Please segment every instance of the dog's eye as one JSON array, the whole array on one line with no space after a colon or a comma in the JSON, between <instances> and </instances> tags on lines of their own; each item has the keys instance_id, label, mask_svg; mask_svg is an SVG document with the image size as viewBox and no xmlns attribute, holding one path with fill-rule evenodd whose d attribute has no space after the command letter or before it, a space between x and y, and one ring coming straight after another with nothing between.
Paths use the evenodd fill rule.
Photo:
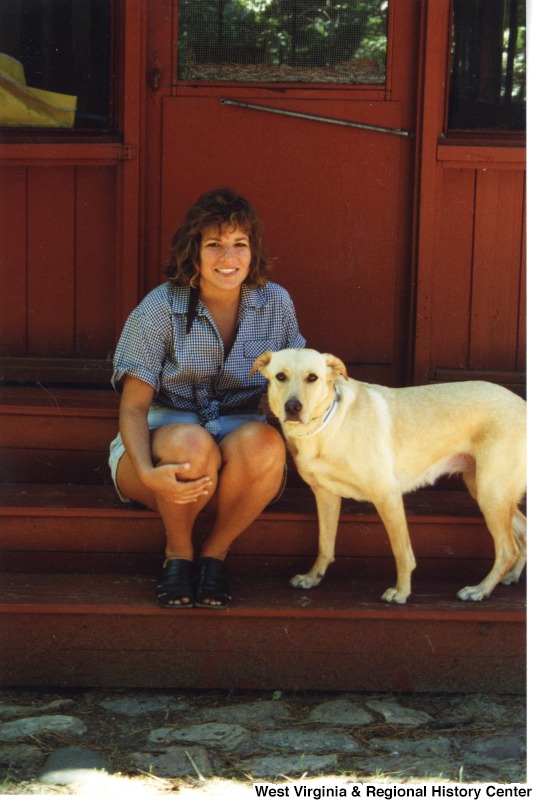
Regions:
<instances>
[{"instance_id":1,"label":"dog's eye","mask_svg":"<svg viewBox=\"0 0 533 800\"><path fill-rule=\"evenodd\" d=\"M317 381L315 380L318 380L318 376L316 374L312 373L311 373L307 376L306 381L310 383Z\"/></svg>"},{"instance_id":2,"label":"dog's eye","mask_svg":"<svg viewBox=\"0 0 533 800\"><path fill-rule=\"evenodd\" d=\"M281 372L276 374L276 380L280 381L278 382L283 382L286 380L286 376L285 373Z\"/></svg>"}]
</instances>

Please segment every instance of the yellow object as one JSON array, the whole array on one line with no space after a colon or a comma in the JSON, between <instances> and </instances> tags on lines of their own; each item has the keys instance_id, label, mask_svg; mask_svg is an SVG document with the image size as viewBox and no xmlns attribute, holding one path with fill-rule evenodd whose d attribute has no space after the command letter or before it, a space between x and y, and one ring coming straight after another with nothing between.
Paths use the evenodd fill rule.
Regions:
<instances>
[{"instance_id":1,"label":"yellow object","mask_svg":"<svg viewBox=\"0 0 533 800\"><path fill-rule=\"evenodd\" d=\"M78 97L30 87L26 85L24 69L22 64L6 54L0 53L0 126L73 128Z\"/></svg>"}]
</instances>

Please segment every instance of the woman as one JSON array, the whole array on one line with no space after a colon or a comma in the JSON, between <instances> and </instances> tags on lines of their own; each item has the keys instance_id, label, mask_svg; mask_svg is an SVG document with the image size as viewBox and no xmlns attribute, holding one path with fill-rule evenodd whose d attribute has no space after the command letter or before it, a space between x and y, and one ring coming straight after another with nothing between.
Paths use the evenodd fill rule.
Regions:
<instances>
[{"instance_id":1,"label":"woman","mask_svg":"<svg viewBox=\"0 0 533 800\"><path fill-rule=\"evenodd\" d=\"M159 511L166 529L165 559L157 588L157 600L161 606L179 609L193 607L224 609L231 600L224 560L232 543L284 488L286 447L280 434L268 424L259 406L265 380L258 374L248 376L254 360L264 351L306 346L297 326L293 304L286 290L268 280L269 266L265 254L261 223L247 200L226 188L203 194L189 211L173 239L171 263L167 271L168 281L150 292L128 318L117 347L114 363L113 385L121 394L118 436L111 445L110 464L117 491L124 502L134 501ZM214 513L214 523L201 551L196 576L194 569L193 527L199 512L208 506Z\"/></svg>"}]
</instances>

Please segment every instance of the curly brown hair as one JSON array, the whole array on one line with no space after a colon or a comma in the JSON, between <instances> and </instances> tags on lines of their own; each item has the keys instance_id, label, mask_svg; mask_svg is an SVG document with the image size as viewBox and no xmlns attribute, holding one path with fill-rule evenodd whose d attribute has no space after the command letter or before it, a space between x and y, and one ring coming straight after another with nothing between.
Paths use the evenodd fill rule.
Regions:
<instances>
[{"instance_id":1,"label":"curly brown hair","mask_svg":"<svg viewBox=\"0 0 533 800\"><path fill-rule=\"evenodd\" d=\"M200 259L200 248L203 231L211 227L222 228L228 226L241 229L250 238L251 259L250 270L244 282L251 287L263 286L268 282L271 266L270 260L266 255L262 223L250 203L231 189L221 188L204 193L189 209L182 224L172 238L170 262L165 272L169 280L180 286L198 287Z\"/></svg>"}]
</instances>

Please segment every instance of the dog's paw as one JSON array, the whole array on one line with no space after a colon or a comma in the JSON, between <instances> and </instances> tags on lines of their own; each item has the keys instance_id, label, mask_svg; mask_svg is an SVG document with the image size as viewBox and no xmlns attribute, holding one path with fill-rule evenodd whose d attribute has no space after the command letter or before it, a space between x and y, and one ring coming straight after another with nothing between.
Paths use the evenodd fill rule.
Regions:
<instances>
[{"instance_id":1,"label":"dog's paw","mask_svg":"<svg viewBox=\"0 0 533 800\"><path fill-rule=\"evenodd\" d=\"M313 588L319 585L321 581L323 576L316 576L310 573L302 575L295 575L290 581L290 585L295 588L302 589L308 589Z\"/></svg>"},{"instance_id":2,"label":"dog's paw","mask_svg":"<svg viewBox=\"0 0 533 800\"><path fill-rule=\"evenodd\" d=\"M481 601L486 598L489 594L478 586L466 586L460 590L457 594L457 596L460 600L477 602Z\"/></svg>"},{"instance_id":3,"label":"dog's paw","mask_svg":"<svg viewBox=\"0 0 533 800\"><path fill-rule=\"evenodd\" d=\"M389 589L384 592L381 598L382 601L387 603L394 604L405 604L408 597L401 593L400 593L398 589L394 587Z\"/></svg>"},{"instance_id":4,"label":"dog's paw","mask_svg":"<svg viewBox=\"0 0 533 800\"><path fill-rule=\"evenodd\" d=\"M509 586L518 583L520 579L521 575L522 569L516 569L514 568L505 575L501 581L502 585Z\"/></svg>"}]
</instances>

